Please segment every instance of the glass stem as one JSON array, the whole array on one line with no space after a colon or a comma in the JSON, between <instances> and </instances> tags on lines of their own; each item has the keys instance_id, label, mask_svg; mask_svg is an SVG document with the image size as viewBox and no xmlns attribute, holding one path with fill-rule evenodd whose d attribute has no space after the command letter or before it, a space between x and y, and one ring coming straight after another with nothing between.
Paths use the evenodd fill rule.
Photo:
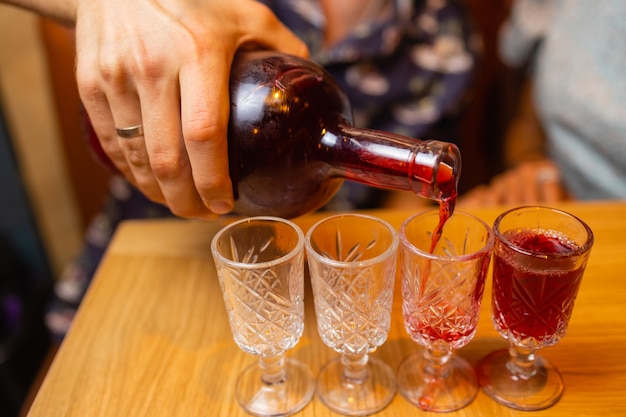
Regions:
<instances>
[{"instance_id":1,"label":"glass stem","mask_svg":"<svg viewBox=\"0 0 626 417\"><path fill-rule=\"evenodd\" d=\"M366 367L368 362L368 355L366 354L362 355L350 354L345 353L341 355L341 361L344 370L343 375L345 382L349 384L362 384L368 379L368 372Z\"/></svg>"},{"instance_id":2,"label":"glass stem","mask_svg":"<svg viewBox=\"0 0 626 417\"><path fill-rule=\"evenodd\" d=\"M424 352L425 363L424 368L424 373L436 379L442 379L447 377L449 373L449 368L448 366L452 357L452 351L448 349L437 349L427 348Z\"/></svg>"},{"instance_id":3,"label":"glass stem","mask_svg":"<svg viewBox=\"0 0 626 417\"><path fill-rule=\"evenodd\" d=\"M511 373L514 379L518 379L527 380L535 376L537 371L535 349L530 349L521 347L511 344L509 348L510 359L507 364L507 368Z\"/></svg>"},{"instance_id":4,"label":"glass stem","mask_svg":"<svg viewBox=\"0 0 626 417\"><path fill-rule=\"evenodd\" d=\"M286 375L284 367L285 363L285 358L283 353L278 355L270 357L260 356L259 363L262 373L261 379L264 384L272 386L274 385L283 384L286 380Z\"/></svg>"},{"instance_id":5,"label":"glass stem","mask_svg":"<svg viewBox=\"0 0 626 417\"><path fill-rule=\"evenodd\" d=\"M426 348L424 351L424 363L422 371L425 384L417 400L421 409L431 409L436 400L440 395L441 390L446 386L442 381L450 375L449 363L452 356L452 351L448 349L440 349Z\"/></svg>"}]
</instances>

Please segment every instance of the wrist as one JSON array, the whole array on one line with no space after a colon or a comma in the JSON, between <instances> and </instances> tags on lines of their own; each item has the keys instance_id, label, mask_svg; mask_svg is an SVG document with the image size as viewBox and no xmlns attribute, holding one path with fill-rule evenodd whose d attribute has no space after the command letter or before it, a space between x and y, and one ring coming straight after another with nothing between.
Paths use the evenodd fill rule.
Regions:
<instances>
[{"instance_id":1,"label":"wrist","mask_svg":"<svg viewBox=\"0 0 626 417\"><path fill-rule=\"evenodd\" d=\"M34 12L38 14L52 19L65 25L74 26L76 19L77 0L0 0L0 3L5 3L11 5Z\"/></svg>"}]
</instances>

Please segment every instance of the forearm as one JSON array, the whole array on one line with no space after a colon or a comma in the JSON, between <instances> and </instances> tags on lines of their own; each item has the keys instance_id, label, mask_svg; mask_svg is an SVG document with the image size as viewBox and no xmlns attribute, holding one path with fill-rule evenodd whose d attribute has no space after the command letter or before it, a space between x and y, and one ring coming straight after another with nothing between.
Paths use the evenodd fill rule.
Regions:
<instances>
[{"instance_id":1,"label":"forearm","mask_svg":"<svg viewBox=\"0 0 626 417\"><path fill-rule=\"evenodd\" d=\"M0 3L4 3L22 8L36 13L53 19L68 25L74 25L76 18L76 6L77 0L0 0Z\"/></svg>"}]
</instances>

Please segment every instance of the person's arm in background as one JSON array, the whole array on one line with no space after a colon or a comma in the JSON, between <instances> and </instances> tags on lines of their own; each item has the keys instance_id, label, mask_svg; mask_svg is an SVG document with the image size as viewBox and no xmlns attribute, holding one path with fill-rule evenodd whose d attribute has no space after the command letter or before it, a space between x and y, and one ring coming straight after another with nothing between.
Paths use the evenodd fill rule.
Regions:
<instances>
[{"instance_id":1,"label":"person's arm in background","mask_svg":"<svg viewBox=\"0 0 626 417\"><path fill-rule=\"evenodd\" d=\"M548 204L568 198L567 194L561 184L558 166L548 158L545 148L544 130L536 112L532 92L532 73L524 76L524 82L516 108L515 114L506 131L503 146L503 157L506 170L492 179L488 185L475 188L464 195L459 201L460 206L481 206L503 204ZM553 3L549 0L517 0L512 3L511 16L502 28L500 34L500 56L508 66L518 71L531 64L535 50L549 27L553 10Z\"/></svg>"},{"instance_id":2,"label":"person's arm in background","mask_svg":"<svg viewBox=\"0 0 626 417\"><path fill-rule=\"evenodd\" d=\"M532 96L532 82L529 78L523 88L515 115L508 128L504 139L503 150L504 165L508 168L500 174L494 177L488 185L476 187L465 194L459 199L459 206L490 206L502 204L548 204L569 198L561 184L558 166L546 156L545 145L545 134L535 111Z\"/></svg>"},{"instance_id":3,"label":"person's arm in background","mask_svg":"<svg viewBox=\"0 0 626 417\"><path fill-rule=\"evenodd\" d=\"M80 96L105 153L125 177L150 199L167 205L175 215L200 218L230 211L233 206L232 187L228 173L227 130L229 111L228 85L231 62L238 49L261 47L307 57L307 47L281 23L268 8L254 0L215 0L195 2L182 0L0 0L75 26L77 49L76 73ZM131 138L119 138L115 128L126 128L139 125L143 126L143 135Z\"/></svg>"}]
</instances>

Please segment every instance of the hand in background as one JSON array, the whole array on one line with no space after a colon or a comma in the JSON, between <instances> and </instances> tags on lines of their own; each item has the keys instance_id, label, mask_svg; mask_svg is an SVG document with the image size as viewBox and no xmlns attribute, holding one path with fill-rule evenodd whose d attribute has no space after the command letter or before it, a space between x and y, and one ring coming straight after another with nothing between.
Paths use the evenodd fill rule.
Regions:
<instances>
[{"instance_id":1,"label":"hand in background","mask_svg":"<svg viewBox=\"0 0 626 417\"><path fill-rule=\"evenodd\" d=\"M548 159L541 159L523 162L493 178L489 185L476 187L459 198L458 206L466 208L473 207L481 207L501 205L549 204L568 199L567 194L560 182L560 174L557 166Z\"/></svg>"},{"instance_id":2,"label":"hand in background","mask_svg":"<svg viewBox=\"0 0 626 417\"><path fill-rule=\"evenodd\" d=\"M232 187L228 172L227 133L229 110L229 72L234 55L239 48L266 48L302 56L307 56L306 46L281 24L266 7L254 0L215 0L195 2L180 0L139 1L117 0L85 0L76 2L77 78L80 95L103 150L123 175L150 199L167 205L174 214L184 217L208 218L214 213L226 213L233 208ZM142 125L143 135L127 138L119 137L116 128L126 128Z\"/></svg>"}]
</instances>

